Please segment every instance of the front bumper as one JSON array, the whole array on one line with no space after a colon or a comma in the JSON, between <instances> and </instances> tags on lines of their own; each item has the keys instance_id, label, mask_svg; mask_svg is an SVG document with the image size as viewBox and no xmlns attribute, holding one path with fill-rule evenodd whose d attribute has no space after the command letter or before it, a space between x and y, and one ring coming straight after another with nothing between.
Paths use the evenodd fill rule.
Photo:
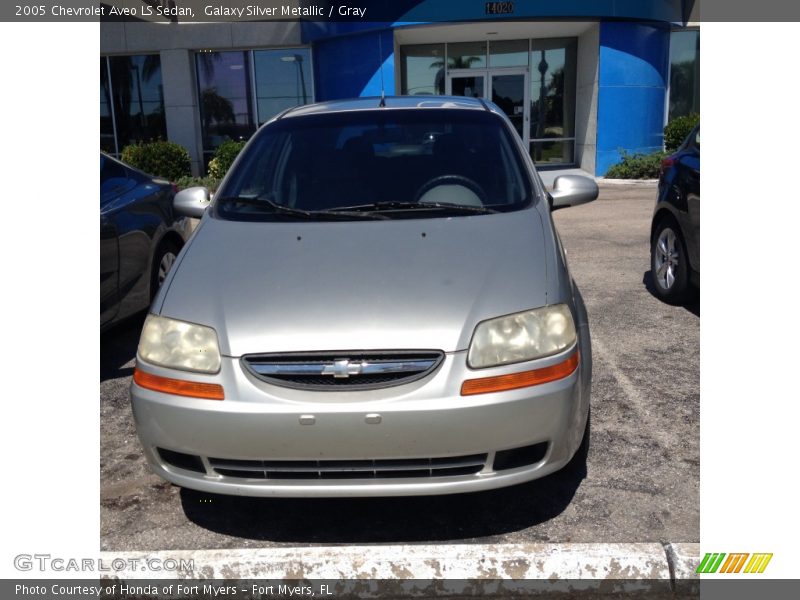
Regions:
<instances>
[{"instance_id":1,"label":"front bumper","mask_svg":"<svg viewBox=\"0 0 800 600\"><path fill-rule=\"evenodd\" d=\"M251 496L325 497L342 496L387 496L443 494L485 490L517 484L546 475L565 466L581 443L589 405L589 375L582 364L564 379L532 387L466 397L459 394L462 381L469 378L506 374L558 364L576 350L524 364L472 371L465 366L465 352L449 353L438 370L427 378L400 386L368 391L312 392L278 387L256 379L243 369L238 359L224 357L221 372L213 376L182 374L182 378L224 385L226 400L216 401L180 397L152 391L132 384L132 405L138 433L154 473L178 485L207 492ZM451 475L446 471L388 473L377 467L374 472L329 479L314 470L313 465L342 461L378 464L446 460L486 455L473 472ZM288 479L265 468L251 476L230 476L230 470L218 468L221 462L251 464L257 460L301 465L309 475ZM544 456L538 455L532 463L495 470L496 452L546 443ZM194 456L198 466L194 471L166 461L158 449ZM137 368L158 375L174 378L177 372L141 363Z\"/></svg>"}]
</instances>

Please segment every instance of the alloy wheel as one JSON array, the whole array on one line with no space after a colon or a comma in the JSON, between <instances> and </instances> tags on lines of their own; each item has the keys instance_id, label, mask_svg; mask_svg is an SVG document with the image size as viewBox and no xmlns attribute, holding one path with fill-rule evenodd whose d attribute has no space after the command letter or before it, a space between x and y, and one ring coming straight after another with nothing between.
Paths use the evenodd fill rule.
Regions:
<instances>
[{"instance_id":1,"label":"alloy wheel","mask_svg":"<svg viewBox=\"0 0 800 600\"><path fill-rule=\"evenodd\" d=\"M162 256L160 263L159 262L157 281L159 287L162 285L166 277L173 265L176 259L176 255L172 252L168 251Z\"/></svg>"},{"instance_id":2,"label":"alloy wheel","mask_svg":"<svg viewBox=\"0 0 800 600\"><path fill-rule=\"evenodd\" d=\"M661 232L657 239L655 251L655 278L662 289L666 290L670 290L674 284L676 279L676 273L680 266L680 259L679 246L675 232L670 228L666 226Z\"/></svg>"}]
</instances>

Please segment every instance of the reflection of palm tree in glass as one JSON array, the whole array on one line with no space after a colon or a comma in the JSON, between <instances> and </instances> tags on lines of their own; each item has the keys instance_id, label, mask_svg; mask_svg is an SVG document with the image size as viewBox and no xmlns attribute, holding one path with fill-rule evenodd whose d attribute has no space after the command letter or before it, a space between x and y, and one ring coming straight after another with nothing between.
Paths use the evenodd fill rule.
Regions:
<instances>
[{"instance_id":1,"label":"reflection of palm tree in glass","mask_svg":"<svg viewBox=\"0 0 800 600\"><path fill-rule=\"evenodd\" d=\"M669 118L686 115L698 109L691 105L695 97L684 92L689 91L694 91L695 78L695 65L694 61L683 61L685 62L676 63L671 66L670 77L670 89L680 92L670 94Z\"/></svg>"},{"instance_id":2,"label":"reflection of palm tree in glass","mask_svg":"<svg viewBox=\"0 0 800 600\"><path fill-rule=\"evenodd\" d=\"M540 98L532 102L531 115L536 133L535 138L552 137L547 135L547 130L553 128L546 125L558 127L563 125L564 70L560 68L552 73L548 86L540 82Z\"/></svg>"},{"instance_id":3,"label":"reflection of palm tree in glass","mask_svg":"<svg viewBox=\"0 0 800 600\"><path fill-rule=\"evenodd\" d=\"M461 56L457 57L450 57L448 60L448 70L459 69L470 69L474 63L479 62L482 58L475 56ZM429 68L438 70L435 76L435 87L438 94L443 95L445 92L445 78L444 59L432 62Z\"/></svg>"},{"instance_id":4,"label":"reflection of palm tree in glass","mask_svg":"<svg viewBox=\"0 0 800 600\"><path fill-rule=\"evenodd\" d=\"M215 86L202 90L201 95L203 130L206 135L210 135L210 127L213 121L218 124L235 123L235 115L232 102L226 98L218 94Z\"/></svg>"},{"instance_id":5,"label":"reflection of palm tree in glass","mask_svg":"<svg viewBox=\"0 0 800 600\"><path fill-rule=\"evenodd\" d=\"M545 130L545 137L563 137L564 115L563 107L564 99L564 71L562 67L552 73L550 84L548 87L548 96L546 102L547 122L553 126Z\"/></svg>"},{"instance_id":6,"label":"reflection of palm tree in glass","mask_svg":"<svg viewBox=\"0 0 800 600\"><path fill-rule=\"evenodd\" d=\"M215 63L221 59L220 53L214 52L200 52L196 54L198 60L198 64L203 76L206 81L212 81L215 73Z\"/></svg>"},{"instance_id":7,"label":"reflection of palm tree in glass","mask_svg":"<svg viewBox=\"0 0 800 600\"><path fill-rule=\"evenodd\" d=\"M114 110L118 136L121 146L129 142L144 138L148 130L142 95L142 84L147 83L160 71L160 59L158 55L146 55L140 66L131 56L110 57L110 65L113 94ZM132 116L131 111L135 88L138 100L138 113ZM111 100L110 95L112 91L103 86L107 101Z\"/></svg>"}]
</instances>

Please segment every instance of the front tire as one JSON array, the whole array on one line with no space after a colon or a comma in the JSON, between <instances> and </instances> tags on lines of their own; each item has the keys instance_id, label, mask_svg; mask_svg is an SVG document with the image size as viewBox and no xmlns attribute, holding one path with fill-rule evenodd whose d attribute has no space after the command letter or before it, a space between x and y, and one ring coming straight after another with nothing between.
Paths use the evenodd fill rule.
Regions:
<instances>
[{"instance_id":1,"label":"front tire","mask_svg":"<svg viewBox=\"0 0 800 600\"><path fill-rule=\"evenodd\" d=\"M684 239L680 229L672 218L665 218L660 221L653 235L651 242L651 272L656 295L662 300L671 304L679 304L687 299L689 285L688 256Z\"/></svg>"}]
</instances>

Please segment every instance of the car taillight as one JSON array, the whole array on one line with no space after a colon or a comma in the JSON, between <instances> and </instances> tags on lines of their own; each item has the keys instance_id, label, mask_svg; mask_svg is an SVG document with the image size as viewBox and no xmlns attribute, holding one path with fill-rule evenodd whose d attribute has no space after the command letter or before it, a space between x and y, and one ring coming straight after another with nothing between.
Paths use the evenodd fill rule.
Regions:
<instances>
[{"instance_id":1,"label":"car taillight","mask_svg":"<svg viewBox=\"0 0 800 600\"><path fill-rule=\"evenodd\" d=\"M661 160L660 171L660 175L663 176L669 168L673 166L676 162L675 156L669 156Z\"/></svg>"}]
</instances>

